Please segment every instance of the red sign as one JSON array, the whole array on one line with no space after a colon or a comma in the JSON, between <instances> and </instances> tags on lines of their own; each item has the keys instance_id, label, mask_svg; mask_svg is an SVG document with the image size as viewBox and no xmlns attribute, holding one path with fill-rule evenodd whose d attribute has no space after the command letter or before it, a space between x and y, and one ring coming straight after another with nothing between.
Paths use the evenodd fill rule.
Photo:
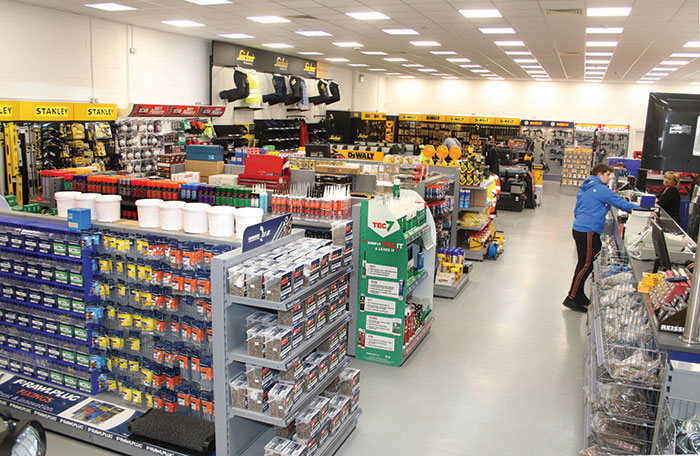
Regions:
<instances>
[{"instance_id":1,"label":"red sign","mask_svg":"<svg viewBox=\"0 0 700 456\"><path fill-rule=\"evenodd\" d=\"M164 117L168 111L169 106L167 105L137 104L133 106L130 116L135 117Z\"/></svg>"},{"instance_id":2,"label":"red sign","mask_svg":"<svg viewBox=\"0 0 700 456\"><path fill-rule=\"evenodd\" d=\"M198 106L187 106L171 105L168 110L165 116L168 117L195 117L199 111L200 107Z\"/></svg>"},{"instance_id":3,"label":"red sign","mask_svg":"<svg viewBox=\"0 0 700 456\"><path fill-rule=\"evenodd\" d=\"M574 128L578 131L593 131L601 128L601 124L584 124L576 123Z\"/></svg>"},{"instance_id":4,"label":"red sign","mask_svg":"<svg viewBox=\"0 0 700 456\"><path fill-rule=\"evenodd\" d=\"M198 116L203 117L220 117L224 114L226 110L226 106L203 106L199 108Z\"/></svg>"},{"instance_id":5,"label":"red sign","mask_svg":"<svg viewBox=\"0 0 700 456\"><path fill-rule=\"evenodd\" d=\"M622 133L626 132L627 134L630 130L630 125L623 125L613 124L615 125L607 124L603 124L602 127L604 132L613 132Z\"/></svg>"}]
</instances>

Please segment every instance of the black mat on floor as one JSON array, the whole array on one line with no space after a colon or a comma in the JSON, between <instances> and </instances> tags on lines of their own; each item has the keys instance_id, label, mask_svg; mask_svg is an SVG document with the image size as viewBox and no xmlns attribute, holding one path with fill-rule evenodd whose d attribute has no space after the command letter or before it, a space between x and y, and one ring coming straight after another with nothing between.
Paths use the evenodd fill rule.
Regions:
<instances>
[{"instance_id":1,"label":"black mat on floor","mask_svg":"<svg viewBox=\"0 0 700 456\"><path fill-rule=\"evenodd\" d=\"M207 456L214 452L215 446L215 427L213 422L201 420L176 413L172 413L156 409L151 409L140 417L133 420L129 423L130 438L136 441L145 442L175 451L198 456Z\"/></svg>"}]
</instances>

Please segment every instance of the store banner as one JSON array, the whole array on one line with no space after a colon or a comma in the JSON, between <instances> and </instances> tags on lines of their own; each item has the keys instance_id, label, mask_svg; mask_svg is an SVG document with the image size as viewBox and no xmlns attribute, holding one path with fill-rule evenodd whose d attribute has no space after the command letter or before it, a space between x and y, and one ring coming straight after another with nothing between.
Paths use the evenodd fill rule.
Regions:
<instances>
[{"instance_id":1,"label":"store banner","mask_svg":"<svg viewBox=\"0 0 700 456\"><path fill-rule=\"evenodd\" d=\"M109 104L75 103L74 106L74 120L79 121L116 121L117 119L118 109L116 104Z\"/></svg>"},{"instance_id":2,"label":"store banner","mask_svg":"<svg viewBox=\"0 0 700 456\"><path fill-rule=\"evenodd\" d=\"M167 105L140 104L134 104L129 114L130 117L164 117L170 107Z\"/></svg>"},{"instance_id":3,"label":"store banner","mask_svg":"<svg viewBox=\"0 0 700 456\"><path fill-rule=\"evenodd\" d=\"M73 103L36 102L21 102L20 107L19 120L32 121L74 121L74 108Z\"/></svg>"},{"instance_id":4,"label":"store banner","mask_svg":"<svg viewBox=\"0 0 700 456\"><path fill-rule=\"evenodd\" d=\"M189 106L171 105L168 109L165 116L168 117L193 117L197 115L200 110L199 106Z\"/></svg>"},{"instance_id":5,"label":"store banner","mask_svg":"<svg viewBox=\"0 0 700 456\"><path fill-rule=\"evenodd\" d=\"M20 101L4 100L0 100L0 121L9 121L16 120L20 110Z\"/></svg>"},{"instance_id":6,"label":"store banner","mask_svg":"<svg viewBox=\"0 0 700 456\"><path fill-rule=\"evenodd\" d=\"M630 125L607 124L603 124L602 127L603 132L610 133L629 133L630 131Z\"/></svg>"},{"instance_id":7,"label":"store banner","mask_svg":"<svg viewBox=\"0 0 700 456\"><path fill-rule=\"evenodd\" d=\"M242 251L246 252L255 248L272 242L290 234L292 230L292 218L291 214L286 214L281 216L270 219L257 224L252 225L246 228L243 234L242 243Z\"/></svg>"},{"instance_id":8,"label":"store banner","mask_svg":"<svg viewBox=\"0 0 700 456\"><path fill-rule=\"evenodd\" d=\"M561 121L541 120L536 120L524 119L520 121L520 126L533 127L542 127L565 128L574 128L574 122Z\"/></svg>"},{"instance_id":9,"label":"store banner","mask_svg":"<svg viewBox=\"0 0 700 456\"><path fill-rule=\"evenodd\" d=\"M131 420L142 415L140 411L120 405L113 404L93 397L8 373L0 373L0 406L6 407L34 415L46 427L55 430L60 426L82 431L126 445L163 456L186 456L178 452L131 440L128 425Z\"/></svg>"},{"instance_id":10,"label":"store banner","mask_svg":"<svg viewBox=\"0 0 700 456\"><path fill-rule=\"evenodd\" d=\"M239 66L243 68L248 68L263 72L295 75L310 78L317 78L317 62L296 57L259 49L245 47L230 43L214 41L212 44L212 64L226 67Z\"/></svg>"},{"instance_id":11,"label":"store banner","mask_svg":"<svg viewBox=\"0 0 700 456\"><path fill-rule=\"evenodd\" d=\"M379 162L384 162L384 152L380 151L356 150L350 150L340 149L336 151L345 157L345 158L355 160L363 160Z\"/></svg>"},{"instance_id":12,"label":"store banner","mask_svg":"<svg viewBox=\"0 0 700 456\"><path fill-rule=\"evenodd\" d=\"M210 106L188 105L165 105L143 104L135 104L126 110L126 116L133 117L169 117L180 118L203 117L221 117L226 111L226 106Z\"/></svg>"}]
</instances>

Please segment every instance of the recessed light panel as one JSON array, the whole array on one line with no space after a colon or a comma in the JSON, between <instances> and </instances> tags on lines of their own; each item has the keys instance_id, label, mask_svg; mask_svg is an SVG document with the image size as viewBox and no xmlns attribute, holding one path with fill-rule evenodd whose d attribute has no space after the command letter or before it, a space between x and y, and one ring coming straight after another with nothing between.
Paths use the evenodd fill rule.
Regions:
<instances>
[{"instance_id":1,"label":"recessed light panel","mask_svg":"<svg viewBox=\"0 0 700 456\"><path fill-rule=\"evenodd\" d=\"M334 45L341 47L350 47L355 48L364 47L364 45L360 43L356 42L333 42Z\"/></svg>"},{"instance_id":2,"label":"recessed light panel","mask_svg":"<svg viewBox=\"0 0 700 456\"><path fill-rule=\"evenodd\" d=\"M309 37L324 37L331 36L333 35L329 33L324 31L296 31L297 34Z\"/></svg>"},{"instance_id":3,"label":"recessed light panel","mask_svg":"<svg viewBox=\"0 0 700 456\"><path fill-rule=\"evenodd\" d=\"M247 39L254 38L254 36L249 35L241 33L234 33L230 34L221 34L217 35L219 36L230 39Z\"/></svg>"},{"instance_id":4,"label":"recessed light panel","mask_svg":"<svg viewBox=\"0 0 700 456\"><path fill-rule=\"evenodd\" d=\"M202 6L220 5L227 4L231 4L234 2L227 0L185 0L185 1L196 4Z\"/></svg>"},{"instance_id":5,"label":"recessed light panel","mask_svg":"<svg viewBox=\"0 0 700 456\"><path fill-rule=\"evenodd\" d=\"M345 14L355 19L362 20L387 20L391 18L382 13L374 11L367 11L365 12L357 12L347 13Z\"/></svg>"},{"instance_id":6,"label":"recessed light panel","mask_svg":"<svg viewBox=\"0 0 700 456\"><path fill-rule=\"evenodd\" d=\"M292 45L285 43L265 43L267 44L263 44L263 46L276 49L290 48L294 47Z\"/></svg>"},{"instance_id":7,"label":"recessed light panel","mask_svg":"<svg viewBox=\"0 0 700 456\"><path fill-rule=\"evenodd\" d=\"M609 57L613 56L613 52L603 51L601 52L586 52L585 54L588 58L589 56L596 57Z\"/></svg>"},{"instance_id":8,"label":"recessed light panel","mask_svg":"<svg viewBox=\"0 0 700 456\"><path fill-rule=\"evenodd\" d=\"M202 27L206 25L205 24L189 20L171 20L167 21L162 21L163 24L169 25L182 28Z\"/></svg>"},{"instance_id":9,"label":"recessed light panel","mask_svg":"<svg viewBox=\"0 0 700 456\"><path fill-rule=\"evenodd\" d=\"M524 42L522 41L496 41L494 42L497 46L504 47L520 47L525 46Z\"/></svg>"},{"instance_id":10,"label":"recessed light panel","mask_svg":"<svg viewBox=\"0 0 700 456\"><path fill-rule=\"evenodd\" d=\"M404 58L384 58L385 61L392 62L405 62L408 60Z\"/></svg>"},{"instance_id":11,"label":"recessed light panel","mask_svg":"<svg viewBox=\"0 0 700 456\"><path fill-rule=\"evenodd\" d=\"M609 64L610 62L610 60L600 59L586 59L586 63L589 64Z\"/></svg>"},{"instance_id":12,"label":"recessed light panel","mask_svg":"<svg viewBox=\"0 0 700 456\"><path fill-rule=\"evenodd\" d=\"M674 53L669 57L674 58L696 58L700 57L700 53Z\"/></svg>"},{"instance_id":13,"label":"recessed light panel","mask_svg":"<svg viewBox=\"0 0 700 456\"><path fill-rule=\"evenodd\" d=\"M430 68L420 68L416 71L423 72L433 73L438 71L438 70Z\"/></svg>"},{"instance_id":14,"label":"recessed light panel","mask_svg":"<svg viewBox=\"0 0 700 456\"><path fill-rule=\"evenodd\" d=\"M362 51L362 54L369 55L387 55L387 53L382 51Z\"/></svg>"},{"instance_id":15,"label":"recessed light panel","mask_svg":"<svg viewBox=\"0 0 700 456\"><path fill-rule=\"evenodd\" d=\"M477 64L466 64L462 65L458 65L462 68L480 68L481 66Z\"/></svg>"},{"instance_id":16,"label":"recessed light panel","mask_svg":"<svg viewBox=\"0 0 700 456\"><path fill-rule=\"evenodd\" d=\"M459 11L464 17L469 18L498 18L502 17L500 11L496 9L464 9Z\"/></svg>"},{"instance_id":17,"label":"recessed light panel","mask_svg":"<svg viewBox=\"0 0 700 456\"><path fill-rule=\"evenodd\" d=\"M586 44L587 47L614 47L618 45L617 41L587 41Z\"/></svg>"},{"instance_id":18,"label":"recessed light panel","mask_svg":"<svg viewBox=\"0 0 700 456\"><path fill-rule=\"evenodd\" d=\"M312 56L318 56L323 55L323 53L315 51L306 51L302 52L298 52L299 55Z\"/></svg>"},{"instance_id":19,"label":"recessed light panel","mask_svg":"<svg viewBox=\"0 0 700 456\"><path fill-rule=\"evenodd\" d=\"M413 79L416 77L409 75L402 75L398 77L401 79Z\"/></svg>"},{"instance_id":20,"label":"recessed light panel","mask_svg":"<svg viewBox=\"0 0 700 456\"><path fill-rule=\"evenodd\" d=\"M536 63L538 62L537 59L519 58L517 58L513 60L517 63L526 63L524 64Z\"/></svg>"},{"instance_id":21,"label":"recessed light panel","mask_svg":"<svg viewBox=\"0 0 700 456\"><path fill-rule=\"evenodd\" d=\"M251 17L247 17L247 19L256 22L264 24L285 23L292 22L285 18L278 16L253 16Z\"/></svg>"},{"instance_id":22,"label":"recessed light panel","mask_svg":"<svg viewBox=\"0 0 700 456\"><path fill-rule=\"evenodd\" d=\"M629 16L631 11L631 7L599 7L595 8L587 8L587 16L594 17L620 17Z\"/></svg>"},{"instance_id":23,"label":"recessed light panel","mask_svg":"<svg viewBox=\"0 0 700 456\"><path fill-rule=\"evenodd\" d=\"M436 55L456 55L458 54L454 51L430 51L431 54Z\"/></svg>"},{"instance_id":24,"label":"recessed light panel","mask_svg":"<svg viewBox=\"0 0 700 456\"><path fill-rule=\"evenodd\" d=\"M673 60L665 60L660 63L660 65L678 66L682 66L688 64L689 62L690 61L677 60L671 61Z\"/></svg>"},{"instance_id":25,"label":"recessed light panel","mask_svg":"<svg viewBox=\"0 0 700 456\"><path fill-rule=\"evenodd\" d=\"M467 63L471 62L471 60L467 58L447 58L446 60L453 63Z\"/></svg>"},{"instance_id":26,"label":"recessed light panel","mask_svg":"<svg viewBox=\"0 0 700 456\"><path fill-rule=\"evenodd\" d=\"M411 68L411 67L415 68L419 68L424 66L420 64L402 64L402 66Z\"/></svg>"},{"instance_id":27,"label":"recessed light panel","mask_svg":"<svg viewBox=\"0 0 700 456\"><path fill-rule=\"evenodd\" d=\"M370 68L366 71L380 72L378 71L386 71L386 69L378 68Z\"/></svg>"},{"instance_id":28,"label":"recessed light panel","mask_svg":"<svg viewBox=\"0 0 700 456\"><path fill-rule=\"evenodd\" d=\"M507 51L505 52L507 55L514 56L523 56L532 55L530 51Z\"/></svg>"},{"instance_id":29,"label":"recessed light panel","mask_svg":"<svg viewBox=\"0 0 700 456\"><path fill-rule=\"evenodd\" d=\"M490 73L490 70L484 69L472 69L471 72L478 73Z\"/></svg>"},{"instance_id":30,"label":"recessed light panel","mask_svg":"<svg viewBox=\"0 0 700 456\"><path fill-rule=\"evenodd\" d=\"M586 27L586 34L619 34L623 33L623 27Z\"/></svg>"},{"instance_id":31,"label":"recessed light panel","mask_svg":"<svg viewBox=\"0 0 700 456\"><path fill-rule=\"evenodd\" d=\"M383 29L382 31L388 34L393 35L420 35L418 34L420 33L413 29Z\"/></svg>"},{"instance_id":32,"label":"recessed light panel","mask_svg":"<svg viewBox=\"0 0 700 456\"><path fill-rule=\"evenodd\" d=\"M438 42L434 41L411 41L410 43L415 46L420 47L438 47L442 45Z\"/></svg>"},{"instance_id":33,"label":"recessed light panel","mask_svg":"<svg viewBox=\"0 0 700 456\"><path fill-rule=\"evenodd\" d=\"M327 58L324 60L328 61L333 62L349 62L349 59L343 58Z\"/></svg>"},{"instance_id":34,"label":"recessed light panel","mask_svg":"<svg viewBox=\"0 0 700 456\"><path fill-rule=\"evenodd\" d=\"M348 64L348 66L353 67L367 67L370 65L364 64L359 64L355 63L357 64Z\"/></svg>"},{"instance_id":35,"label":"recessed light panel","mask_svg":"<svg viewBox=\"0 0 700 456\"><path fill-rule=\"evenodd\" d=\"M85 4L84 6L88 7L103 10L101 11L114 12L129 11L136 10L136 8L116 3L110 3L101 3Z\"/></svg>"},{"instance_id":36,"label":"recessed light panel","mask_svg":"<svg viewBox=\"0 0 700 456\"><path fill-rule=\"evenodd\" d=\"M514 29L508 27L504 28L500 28L494 27L496 28L479 28L480 32L484 34L514 34L516 33Z\"/></svg>"}]
</instances>

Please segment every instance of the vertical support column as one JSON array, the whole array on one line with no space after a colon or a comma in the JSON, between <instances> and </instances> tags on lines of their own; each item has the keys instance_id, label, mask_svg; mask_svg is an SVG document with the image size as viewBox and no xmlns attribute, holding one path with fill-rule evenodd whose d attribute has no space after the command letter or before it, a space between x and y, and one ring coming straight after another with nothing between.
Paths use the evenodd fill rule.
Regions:
<instances>
[{"instance_id":1,"label":"vertical support column","mask_svg":"<svg viewBox=\"0 0 700 456\"><path fill-rule=\"evenodd\" d=\"M691 291L689 297L684 333L680 338L685 344L699 344L700 340L699 336L700 332L700 267L698 264L698 253L696 250L695 261L695 267L694 267L691 287Z\"/></svg>"}]
</instances>

